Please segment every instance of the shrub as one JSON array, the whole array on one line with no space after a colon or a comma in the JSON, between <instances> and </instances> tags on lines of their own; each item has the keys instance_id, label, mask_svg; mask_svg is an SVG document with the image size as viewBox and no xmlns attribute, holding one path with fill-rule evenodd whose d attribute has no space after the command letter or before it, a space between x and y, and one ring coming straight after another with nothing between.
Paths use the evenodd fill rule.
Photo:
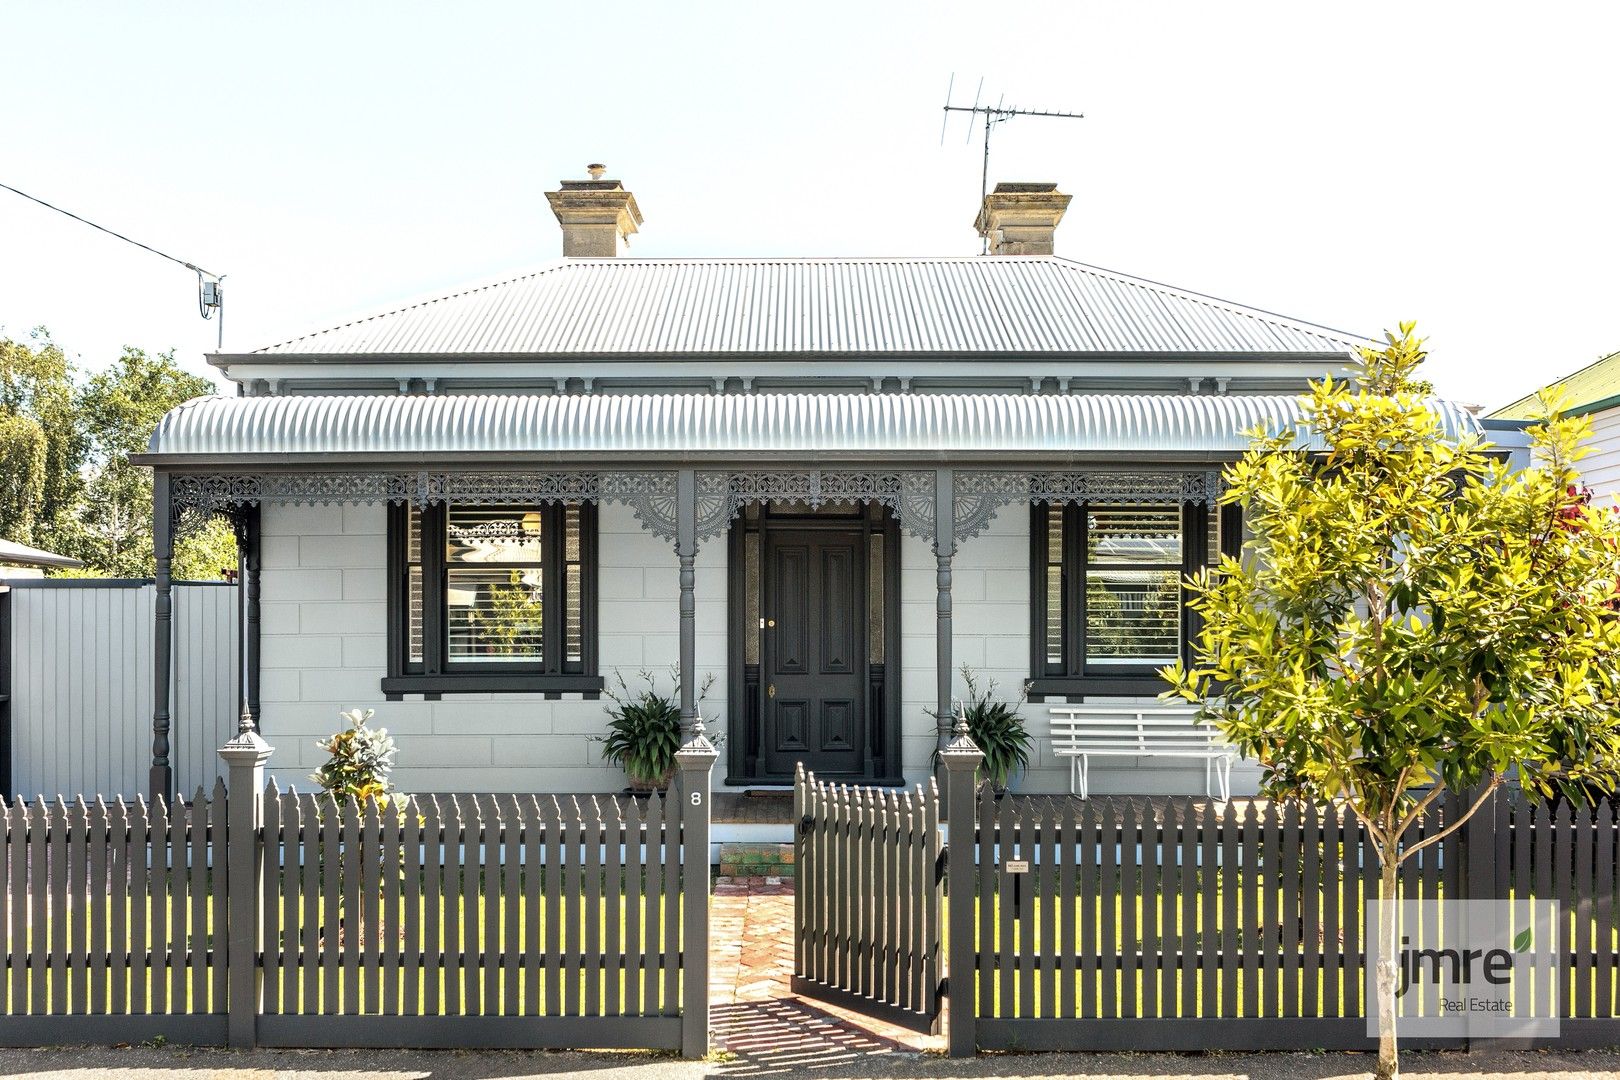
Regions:
<instances>
[{"instance_id":1,"label":"shrub","mask_svg":"<svg viewBox=\"0 0 1620 1080\"><path fill-rule=\"evenodd\" d=\"M311 777L323 790L336 796L353 796L361 800L374 797L385 806L391 787L388 779L398 747L385 728L366 726L375 711L356 709L339 713L347 726L327 739L317 742L317 746L331 756Z\"/></svg>"},{"instance_id":2,"label":"shrub","mask_svg":"<svg viewBox=\"0 0 1620 1080\"><path fill-rule=\"evenodd\" d=\"M654 788L664 788L673 773L676 753L681 744L678 672L672 672L675 687L667 695L659 691L650 672L643 669L639 674L640 687L633 691L620 673L616 673L617 693L610 686L603 689L609 703L604 707L610 718L606 735L592 738L602 744L604 758L623 767L633 785ZM711 672L699 687L699 702L703 700L714 680Z\"/></svg>"},{"instance_id":3,"label":"shrub","mask_svg":"<svg viewBox=\"0 0 1620 1080\"><path fill-rule=\"evenodd\" d=\"M1027 767L1032 740L1020 712L1026 693L1021 693L1016 701L999 700L994 696L998 685L993 678L982 684L965 663L961 670L967 693L960 705L961 718L967 722L969 736L985 755L979 771L997 792L1004 791L1012 777ZM937 713L929 712L937 719Z\"/></svg>"}]
</instances>

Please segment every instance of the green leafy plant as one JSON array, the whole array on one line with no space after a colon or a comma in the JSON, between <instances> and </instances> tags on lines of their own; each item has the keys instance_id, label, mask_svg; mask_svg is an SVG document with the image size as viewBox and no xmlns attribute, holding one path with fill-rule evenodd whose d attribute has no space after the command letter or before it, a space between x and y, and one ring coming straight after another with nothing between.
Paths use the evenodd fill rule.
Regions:
<instances>
[{"instance_id":1,"label":"green leafy plant","mask_svg":"<svg viewBox=\"0 0 1620 1080\"><path fill-rule=\"evenodd\" d=\"M389 779L398 747L385 728L367 726L375 711L355 709L339 713L346 726L326 740L317 741L317 746L331 756L311 777L323 790L337 797L352 796L362 802L375 797L380 805L387 805L391 788Z\"/></svg>"},{"instance_id":2,"label":"green leafy plant","mask_svg":"<svg viewBox=\"0 0 1620 1080\"><path fill-rule=\"evenodd\" d=\"M1399 900L1401 865L1459 828L1512 773L1533 798L1613 783L1620 760L1620 598L1620 515L1593 507L1575 468L1590 423L1549 408L1546 420L1530 429L1534 462L1522 471L1487 453L1476 437L1449 435L1428 402L1433 389L1416 375L1426 353L1409 322L1380 350L1362 349L1362 368L1353 382L1315 382L1303 400L1304 428L1322 452L1303 450L1300 431L1252 432L1251 449L1227 471L1223 502L1241 504L1250 534L1241 559L1228 558L1188 583L1203 624L1193 644L1193 663L1163 670L1175 694L1197 703L1241 752L1262 767L1267 797L1347 805L1366 829L1381 872L1380 897ZM1378 949L1379 1077L1398 1072L1394 996L1397 977L1396 919ZM1429 809L1449 791L1464 796L1462 809L1422 839L1411 834Z\"/></svg>"},{"instance_id":3,"label":"green leafy plant","mask_svg":"<svg viewBox=\"0 0 1620 1080\"><path fill-rule=\"evenodd\" d=\"M678 672L672 672L674 686L668 695L660 691L650 671L642 670L638 675L639 687L633 690L619 671L614 675L619 689L603 688L609 703L605 707L609 720L607 734L591 738L602 744L604 759L621 765L635 787L656 790L667 786L673 774L676 753L681 744ZM699 688L698 701L704 700L713 683L713 672L707 674Z\"/></svg>"},{"instance_id":4,"label":"green leafy plant","mask_svg":"<svg viewBox=\"0 0 1620 1080\"><path fill-rule=\"evenodd\" d=\"M996 698L997 682L992 678L982 683L968 665L964 664L961 671L967 694L960 704L960 718L966 721L969 735L985 756L978 771L997 793L1005 791L1010 780L1027 767L1032 740L1020 712L1027 697L1027 687L1014 702ZM937 712L928 713L938 721Z\"/></svg>"}]
</instances>

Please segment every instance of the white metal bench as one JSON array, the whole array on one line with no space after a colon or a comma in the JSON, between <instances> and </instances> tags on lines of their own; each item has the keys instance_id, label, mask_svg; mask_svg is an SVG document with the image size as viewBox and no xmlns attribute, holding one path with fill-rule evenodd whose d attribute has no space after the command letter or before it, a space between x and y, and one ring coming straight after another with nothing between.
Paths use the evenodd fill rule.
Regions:
<instances>
[{"instance_id":1,"label":"white metal bench","mask_svg":"<svg viewBox=\"0 0 1620 1080\"><path fill-rule=\"evenodd\" d=\"M1094 756L1129 757L1170 757L1203 760L1206 766L1206 792L1213 797L1229 801L1231 767L1237 753L1210 721L1198 719L1198 707L1189 705L1082 704L1049 707L1053 754L1071 759L1071 792L1087 799L1089 792L1089 759Z\"/></svg>"}]
</instances>

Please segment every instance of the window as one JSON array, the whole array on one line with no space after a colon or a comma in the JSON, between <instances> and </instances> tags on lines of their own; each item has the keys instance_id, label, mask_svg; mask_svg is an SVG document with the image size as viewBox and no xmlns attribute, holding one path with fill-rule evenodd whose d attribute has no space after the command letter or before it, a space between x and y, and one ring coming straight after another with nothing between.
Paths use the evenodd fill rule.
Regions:
<instances>
[{"instance_id":1,"label":"window","mask_svg":"<svg viewBox=\"0 0 1620 1080\"><path fill-rule=\"evenodd\" d=\"M1185 606L1184 577L1218 556L1225 531L1235 533L1235 525L1222 529L1235 510L1200 506L1090 504L1034 507L1032 541L1033 695L1156 694L1164 688L1156 670L1185 656L1195 617Z\"/></svg>"},{"instance_id":2,"label":"window","mask_svg":"<svg viewBox=\"0 0 1620 1080\"><path fill-rule=\"evenodd\" d=\"M525 507L433 506L390 509L390 669L382 687L387 694L415 693L529 691L594 693L602 688L595 661L595 511L590 505L555 504Z\"/></svg>"}]
</instances>

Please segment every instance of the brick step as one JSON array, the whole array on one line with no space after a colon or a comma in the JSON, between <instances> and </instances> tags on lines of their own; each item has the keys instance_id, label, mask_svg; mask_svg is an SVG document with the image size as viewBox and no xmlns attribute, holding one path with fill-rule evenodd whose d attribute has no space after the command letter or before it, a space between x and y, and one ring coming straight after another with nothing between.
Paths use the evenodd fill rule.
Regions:
<instances>
[{"instance_id":1,"label":"brick step","mask_svg":"<svg viewBox=\"0 0 1620 1080\"><path fill-rule=\"evenodd\" d=\"M721 843L719 857L719 874L729 877L793 877L795 857L793 844L751 843Z\"/></svg>"}]
</instances>

